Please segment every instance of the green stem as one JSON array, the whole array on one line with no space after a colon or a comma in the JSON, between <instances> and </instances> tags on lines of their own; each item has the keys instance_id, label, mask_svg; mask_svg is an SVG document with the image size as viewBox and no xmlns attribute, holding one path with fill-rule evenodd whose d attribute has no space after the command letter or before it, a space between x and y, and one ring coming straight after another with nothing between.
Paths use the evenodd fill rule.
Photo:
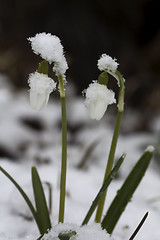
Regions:
<instances>
[{"instance_id":1,"label":"green stem","mask_svg":"<svg viewBox=\"0 0 160 240\"><path fill-rule=\"evenodd\" d=\"M105 172L104 181L106 180L110 173L113 165L114 157L117 143L119 134L120 125L123 112L120 112L118 111L116 123L113 136L111 146L109 155L107 164ZM100 222L101 220L103 210L106 196L106 192L105 192L99 203L99 206L98 206L95 220L96 222Z\"/></svg>"},{"instance_id":2,"label":"green stem","mask_svg":"<svg viewBox=\"0 0 160 240\"><path fill-rule=\"evenodd\" d=\"M124 108L124 92L125 88L124 83L124 79L122 75L117 71L114 74L110 72L111 75L115 77L118 81L119 87L120 87L118 101L118 106L117 104L118 110L117 117L112 140L109 154L106 168L103 183L106 180L112 170L115 153L118 139L119 135L120 126ZM97 210L95 220L96 222L100 222L101 220L103 210L107 191L106 191L100 201Z\"/></svg>"},{"instance_id":3,"label":"green stem","mask_svg":"<svg viewBox=\"0 0 160 240\"><path fill-rule=\"evenodd\" d=\"M59 83L61 102L62 120L62 155L61 168L61 172L60 189L60 195L59 212L59 222L64 222L64 218L65 202L66 183L66 178L67 160L67 126L66 113L66 109L65 92L63 78L62 76L59 76Z\"/></svg>"}]
</instances>

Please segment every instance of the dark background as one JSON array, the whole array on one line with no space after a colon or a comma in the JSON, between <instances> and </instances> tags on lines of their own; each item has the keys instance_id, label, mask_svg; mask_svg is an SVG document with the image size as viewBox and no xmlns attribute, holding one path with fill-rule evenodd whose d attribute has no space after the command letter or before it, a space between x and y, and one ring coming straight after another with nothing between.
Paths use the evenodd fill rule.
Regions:
<instances>
[{"instance_id":1,"label":"dark background","mask_svg":"<svg viewBox=\"0 0 160 240\"><path fill-rule=\"evenodd\" d=\"M160 25L158 1L154 0L96 0L92 1L52 0L37 0L27 1L19 0L0 0L0 72L7 74L17 87L27 87L27 82L28 74L36 69L40 59L32 52L29 44L27 38L33 36L39 32L49 32L59 37L62 41L70 68L67 72L67 77L68 81L73 82L77 90L77 94L80 94L83 89L86 88L91 81L97 79L99 72L97 68L97 60L102 53L106 53L116 58L120 64L119 69L126 79L126 98L127 106L141 110L149 109L156 112L160 106Z\"/></svg>"}]
</instances>

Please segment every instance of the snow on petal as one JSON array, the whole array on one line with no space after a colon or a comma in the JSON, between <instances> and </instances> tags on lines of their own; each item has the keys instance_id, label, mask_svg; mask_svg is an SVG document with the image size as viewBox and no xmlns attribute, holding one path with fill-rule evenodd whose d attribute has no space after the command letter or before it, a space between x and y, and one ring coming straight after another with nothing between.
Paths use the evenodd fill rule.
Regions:
<instances>
[{"instance_id":1,"label":"snow on petal","mask_svg":"<svg viewBox=\"0 0 160 240\"><path fill-rule=\"evenodd\" d=\"M56 88L56 84L53 79L48 77L47 75L36 72L29 75L29 79L28 81L30 88L30 103L33 109L40 110L45 107L45 106L48 102L49 96L52 91Z\"/></svg>"},{"instance_id":2,"label":"snow on petal","mask_svg":"<svg viewBox=\"0 0 160 240\"><path fill-rule=\"evenodd\" d=\"M92 82L87 89L86 91L85 89L86 98L85 102L86 106L88 109L91 120L92 119L100 120L103 116L105 112L107 109L108 105L112 104L116 102L115 97L115 93L111 90L110 90L104 85L100 84L96 82Z\"/></svg>"},{"instance_id":3,"label":"snow on petal","mask_svg":"<svg viewBox=\"0 0 160 240\"><path fill-rule=\"evenodd\" d=\"M106 71L104 70L109 71L115 72L116 71L119 64L116 62L116 59L114 59L108 55L106 54L102 54L99 60L98 61L97 65L99 70L102 71Z\"/></svg>"}]
</instances>

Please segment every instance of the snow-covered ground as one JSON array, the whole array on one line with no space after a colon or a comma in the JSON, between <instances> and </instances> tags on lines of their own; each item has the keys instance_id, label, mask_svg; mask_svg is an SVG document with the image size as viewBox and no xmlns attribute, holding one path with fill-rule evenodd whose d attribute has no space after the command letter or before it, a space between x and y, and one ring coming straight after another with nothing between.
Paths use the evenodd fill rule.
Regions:
<instances>
[{"instance_id":1,"label":"snow-covered ground","mask_svg":"<svg viewBox=\"0 0 160 240\"><path fill-rule=\"evenodd\" d=\"M0 91L0 165L12 175L15 179L25 190L29 195L31 199L33 199L31 183L31 166L36 166L43 182L49 182L52 186L52 210L51 217L53 226L57 224L59 199L59 183L61 152L61 114L59 101L53 98L48 105L43 111L39 112L33 111L29 105L27 90L18 92L3 84ZM110 116L110 108L101 121L91 121L86 111L83 98L67 98L68 128L68 155L67 188L65 218L65 223L81 224L89 207L92 202L102 183L105 166L113 130L114 115ZM120 240L128 240L145 213L149 211L149 216L135 239L148 240L160 240L160 231L159 227L160 219L160 168L154 159L141 183L120 219L112 235L111 239ZM12 239L17 240L25 239L36 240L39 236L38 229L26 204L17 190L9 180L0 171L0 240L8 240ZM156 144L157 132L160 121L160 118L157 117L154 123L153 133L130 134L126 135L121 134L118 143L116 154L117 159L123 152L127 152L127 156L116 179L111 184L108 191L104 213L128 174L140 156L147 145L152 145ZM79 168L85 153L90 145L97 140L94 148L89 155L87 160L83 166ZM46 196L48 196L48 190L46 187ZM92 223L94 218L89 222Z\"/></svg>"}]
</instances>

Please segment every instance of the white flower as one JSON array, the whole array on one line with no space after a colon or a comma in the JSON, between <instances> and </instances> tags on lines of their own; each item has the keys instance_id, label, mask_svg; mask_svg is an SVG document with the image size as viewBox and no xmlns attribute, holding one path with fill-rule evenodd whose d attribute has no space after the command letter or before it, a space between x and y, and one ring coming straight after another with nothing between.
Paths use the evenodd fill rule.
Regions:
<instances>
[{"instance_id":1,"label":"white flower","mask_svg":"<svg viewBox=\"0 0 160 240\"><path fill-rule=\"evenodd\" d=\"M105 112L107 109L108 105L116 102L115 97L115 93L111 90L110 90L104 85L100 84L96 82L94 82L89 85L89 86L86 91L85 89L86 98L85 103L88 109L91 120L92 119L100 120L103 116Z\"/></svg>"},{"instance_id":2,"label":"white flower","mask_svg":"<svg viewBox=\"0 0 160 240\"><path fill-rule=\"evenodd\" d=\"M48 102L49 96L52 91L56 88L56 84L53 79L50 78L45 74L40 73L36 72L29 75L29 79L28 81L30 88L30 103L33 109L40 110L45 107L45 106Z\"/></svg>"},{"instance_id":3,"label":"white flower","mask_svg":"<svg viewBox=\"0 0 160 240\"><path fill-rule=\"evenodd\" d=\"M114 72L116 71L119 64L116 62L116 59L114 59L108 55L104 54L103 53L100 59L99 58L97 65L99 70L102 71L106 71L104 70Z\"/></svg>"},{"instance_id":4,"label":"white flower","mask_svg":"<svg viewBox=\"0 0 160 240\"><path fill-rule=\"evenodd\" d=\"M28 38L28 39L31 43L31 46L34 53L41 56L43 59L47 60L50 64L54 62L55 66L53 69L56 73L58 75L64 75L68 67L66 60L64 56L63 47L58 37L49 33L47 33L43 32L43 33L36 34L35 37Z\"/></svg>"}]
</instances>

